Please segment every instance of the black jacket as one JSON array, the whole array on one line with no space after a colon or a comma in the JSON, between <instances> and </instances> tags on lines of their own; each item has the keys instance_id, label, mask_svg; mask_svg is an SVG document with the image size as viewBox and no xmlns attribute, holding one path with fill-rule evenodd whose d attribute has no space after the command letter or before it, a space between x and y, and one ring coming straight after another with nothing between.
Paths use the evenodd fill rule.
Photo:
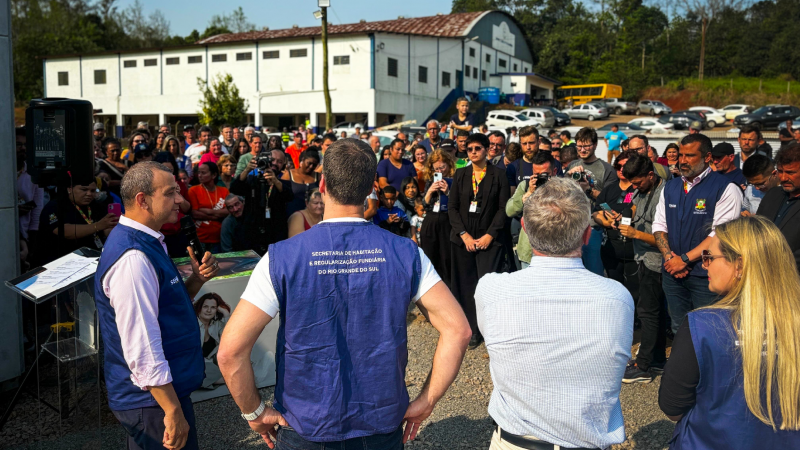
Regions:
<instances>
[{"instance_id":1,"label":"black jacket","mask_svg":"<svg viewBox=\"0 0 800 450\"><path fill-rule=\"evenodd\" d=\"M778 227L785 237L794 255L798 268L800 268L800 200L795 200L789 209ZM756 213L765 217L774 222L778 213L788 196L779 185L769 190L762 200Z\"/></svg>"},{"instance_id":2,"label":"black jacket","mask_svg":"<svg viewBox=\"0 0 800 450\"><path fill-rule=\"evenodd\" d=\"M487 233L493 237L493 243L499 243L498 237L504 229L506 219L505 206L509 198L510 192L508 181L505 171L491 165L487 164L485 177L480 184L477 199L480 210L477 214L469 212L470 204L474 198L472 183L473 166L471 165L457 170L454 179L449 196L448 214L452 228L450 237L450 241L460 246L464 245L460 235L465 230L474 239L478 239Z\"/></svg>"},{"instance_id":3,"label":"black jacket","mask_svg":"<svg viewBox=\"0 0 800 450\"><path fill-rule=\"evenodd\" d=\"M287 204L293 199L293 195L290 182L282 179L283 191L273 188L268 199L268 205L270 209L270 218L266 219L264 208L261 204L261 188L268 192L268 186L264 187L255 176L249 175L244 182L237 175L231 183L230 193L245 197L243 225L245 232L245 240L250 248L254 250L260 255L265 254L269 245L288 238L287 210Z\"/></svg>"}]
</instances>

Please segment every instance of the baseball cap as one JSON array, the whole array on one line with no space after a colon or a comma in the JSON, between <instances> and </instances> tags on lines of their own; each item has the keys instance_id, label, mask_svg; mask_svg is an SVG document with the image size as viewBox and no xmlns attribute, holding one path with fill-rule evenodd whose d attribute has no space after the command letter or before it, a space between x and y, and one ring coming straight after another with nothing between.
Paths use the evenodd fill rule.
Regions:
<instances>
[{"instance_id":1,"label":"baseball cap","mask_svg":"<svg viewBox=\"0 0 800 450\"><path fill-rule=\"evenodd\" d=\"M194 129L194 126L190 124L185 124L183 128L183 131L187 131L191 129Z\"/></svg>"},{"instance_id":2,"label":"baseball cap","mask_svg":"<svg viewBox=\"0 0 800 450\"><path fill-rule=\"evenodd\" d=\"M141 153L152 152L148 145L143 143L141 143L134 146L133 151L134 154Z\"/></svg>"},{"instance_id":3,"label":"baseball cap","mask_svg":"<svg viewBox=\"0 0 800 450\"><path fill-rule=\"evenodd\" d=\"M723 156L732 155L735 153L734 147L730 143L722 142L713 147L711 152L712 156L719 157Z\"/></svg>"},{"instance_id":4,"label":"baseball cap","mask_svg":"<svg viewBox=\"0 0 800 450\"><path fill-rule=\"evenodd\" d=\"M450 150L454 150L455 148L455 143L453 140L449 139L443 139L439 147L440 149L448 151Z\"/></svg>"},{"instance_id":5,"label":"baseball cap","mask_svg":"<svg viewBox=\"0 0 800 450\"><path fill-rule=\"evenodd\" d=\"M105 128L103 123L101 123L97 122L99 123L94 123L93 127L93 131L104 130Z\"/></svg>"},{"instance_id":6,"label":"baseball cap","mask_svg":"<svg viewBox=\"0 0 800 450\"><path fill-rule=\"evenodd\" d=\"M693 130L702 131L702 124L698 121L692 121L689 128Z\"/></svg>"}]
</instances>

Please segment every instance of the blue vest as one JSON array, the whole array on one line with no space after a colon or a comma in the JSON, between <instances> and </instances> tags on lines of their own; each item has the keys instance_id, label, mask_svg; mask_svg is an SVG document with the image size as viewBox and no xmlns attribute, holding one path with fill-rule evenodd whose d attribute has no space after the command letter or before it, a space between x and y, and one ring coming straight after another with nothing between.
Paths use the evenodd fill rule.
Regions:
<instances>
[{"instance_id":1,"label":"blue vest","mask_svg":"<svg viewBox=\"0 0 800 450\"><path fill-rule=\"evenodd\" d=\"M731 324L730 311L720 310L700 310L687 314L700 374L695 406L677 423L670 444L670 450L719 449L733 450L766 449L800 449L800 431L776 431L756 418L749 410L745 400L743 386L742 363L739 350L735 344L737 337ZM780 414L775 414L776 421L780 422ZM779 398L773 395L773 405Z\"/></svg>"},{"instance_id":2,"label":"blue vest","mask_svg":"<svg viewBox=\"0 0 800 450\"><path fill-rule=\"evenodd\" d=\"M668 181L664 188L665 213L668 232L668 242L671 249L677 256L688 252L698 246L710 233L716 205L730 182L727 178L712 171L695 185L688 193L684 193L683 178L676 178ZM707 273L698 260L689 264L690 276L707 277ZM662 269L663 275L672 277L669 273Z\"/></svg>"},{"instance_id":3,"label":"blue vest","mask_svg":"<svg viewBox=\"0 0 800 450\"><path fill-rule=\"evenodd\" d=\"M120 224L113 229L106 242L95 277L95 296L100 328L104 343L105 375L110 409L120 411L158 405L153 396L148 392L134 385L130 378L131 372L123 356L120 336L115 319L115 312L103 290L102 281L109 268L129 249L135 249L144 253L154 267L159 283L158 318L164 356L168 363L173 380L172 384L179 398L185 397L201 386L204 376L204 364L196 315L190 298L180 275L175 266L157 239L145 233Z\"/></svg>"},{"instance_id":4,"label":"blue vest","mask_svg":"<svg viewBox=\"0 0 800 450\"><path fill-rule=\"evenodd\" d=\"M280 323L277 339L277 380L274 406L304 439L317 442L328 442L392 432L400 426L409 402L405 381L407 354L406 314L411 300L417 293L420 278L421 263L417 247L410 239L399 237L368 222L324 222L293 238L270 245L270 275L280 306Z\"/></svg>"}]
</instances>

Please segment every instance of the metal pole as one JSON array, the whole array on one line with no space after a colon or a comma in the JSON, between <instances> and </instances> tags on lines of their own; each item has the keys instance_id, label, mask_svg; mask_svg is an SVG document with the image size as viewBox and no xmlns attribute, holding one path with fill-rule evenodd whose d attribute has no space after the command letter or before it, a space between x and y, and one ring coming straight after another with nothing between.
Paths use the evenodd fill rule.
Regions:
<instances>
[{"instance_id":1,"label":"metal pole","mask_svg":"<svg viewBox=\"0 0 800 450\"><path fill-rule=\"evenodd\" d=\"M327 33L327 8L322 6L321 10L322 18L321 17L322 25L322 30L321 34L322 39L323 61L323 87L326 110L326 123L325 128L330 130L333 126L333 119L328 79L328 56Z\"/></svg>"}]
</instances>

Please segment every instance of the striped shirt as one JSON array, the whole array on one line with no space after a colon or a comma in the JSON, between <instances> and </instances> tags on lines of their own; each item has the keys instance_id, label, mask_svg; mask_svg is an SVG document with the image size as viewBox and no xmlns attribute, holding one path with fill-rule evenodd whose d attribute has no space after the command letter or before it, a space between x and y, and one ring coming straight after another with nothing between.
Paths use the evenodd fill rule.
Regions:
<instances>
[{"instance_id":1,"label":"striped shirt","mask_svg":"<svg viewBox=\"0 0 800 450\"><path fill-rule=\"evenodd\" d=\"M479 281L475 295L478 324L490 356L490 367L494 388L487 411L502 429L519 436L534 436L549 443L566 447L603 448L625 441L625 433L619 395L632 340L634 305L630 294L620 283L595 275L584 268L580 258L533 257L529 268L509 274L488 274Z\"/></svg>"}]
</instances>

